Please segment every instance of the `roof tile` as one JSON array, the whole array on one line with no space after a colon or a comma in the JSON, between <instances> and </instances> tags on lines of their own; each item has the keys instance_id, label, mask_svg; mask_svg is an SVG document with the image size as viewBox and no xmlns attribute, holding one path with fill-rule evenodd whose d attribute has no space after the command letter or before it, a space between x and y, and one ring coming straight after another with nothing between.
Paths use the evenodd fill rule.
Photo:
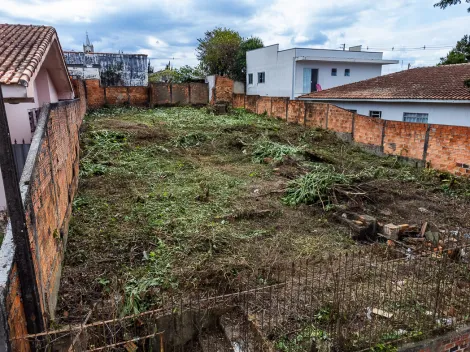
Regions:
<instances>
[{"instance_id":1,"label":"roof tile","mask_svg":"<svg viewBox=\"0 0 470 352\"><path fill-rule=\"evenodd\" d=\"M0 24L0 83L7 84L18 84L27 85L42 59L56 32L54 28L49 26L18 25Z\"/></svg>"},{"instance_id":2,"label":"roof tile","mask_svg":"<svg viewBox=\"0 0 470 352\"><path fill-rule=\"evenodd\" d=\"M470 80L470 63L465 64L447 65L412 69L399 72L349 84L317 92L314 92L298 97L306 99L338 99L353 100L370 99L437 100L470 100L470 88L465 86L464 81Z\"/></svg>"}]
</instances>

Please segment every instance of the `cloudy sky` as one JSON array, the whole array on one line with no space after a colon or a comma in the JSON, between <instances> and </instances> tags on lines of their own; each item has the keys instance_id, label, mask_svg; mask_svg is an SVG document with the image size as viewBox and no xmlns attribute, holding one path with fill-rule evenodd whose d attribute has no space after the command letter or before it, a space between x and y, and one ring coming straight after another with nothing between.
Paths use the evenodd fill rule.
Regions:
<instances>
[{"instance_id":1,"label":"cloudy sky","mask_svg":"<svg viewBox=\"0 0 470 352\"><path fill-rule=\"evenodd\" d=\"M310 47L338 49L343 42L347 46L360 45L375 51L385 51L385 57L402 60L399 65L385 67L383 73L396 71L410 64L414 66L433 65L460 39L469 32L470 15L467 11L468 3L441 10L432 6L437 0L345 0L338 1L286 0L267 1L258 0L79 0L1 0L0 23L44 24L55 26L64 50L81 50L87 30L96 51L111 52L122 51L148 54L157 70L170 60L175 67L198 64L194 53L198 38L203 37L205 31L220 26L237 30L243 37L260 36L266 45L279 43L282 50L292 47ZM427 46L426 50L403 50L400 48L417 48Z\"/></svg>"}]
</instances>

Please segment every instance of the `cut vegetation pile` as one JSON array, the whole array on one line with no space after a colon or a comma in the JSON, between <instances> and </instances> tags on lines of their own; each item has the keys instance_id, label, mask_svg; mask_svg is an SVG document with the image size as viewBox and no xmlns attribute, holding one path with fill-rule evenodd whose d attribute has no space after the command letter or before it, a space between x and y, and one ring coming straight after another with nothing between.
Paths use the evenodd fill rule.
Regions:
<instances>
[{"instance_id":1,"label":"cut vegetation pile","mask_svg":"<svg viewBox=\"0 0 470 352\"><path fill-rule=\"evenodd\" d=\"M316 257L345 250L358 244L351 239L351 230L333 215L339 211L350 211L373 216L380 222L397 224L431 222L439 229L451 230L470 227L469 185L467 181L429 170L419 170L403 164L393 157L382 158L370 155L341 141L329 132L313 130L241 111L234 111L228 115L215 116L203 109L175 108L149 110L128 108L94 111L87 116L83 134L79 193L75 200L61 285L58 316L61 320L81 321L96 300L116 301L121 314L140 312L156 306L161 291L188 291L196 289L224 290L243 274L274 265L282 266L295 259Z\"/></svg>"}]
</instances>

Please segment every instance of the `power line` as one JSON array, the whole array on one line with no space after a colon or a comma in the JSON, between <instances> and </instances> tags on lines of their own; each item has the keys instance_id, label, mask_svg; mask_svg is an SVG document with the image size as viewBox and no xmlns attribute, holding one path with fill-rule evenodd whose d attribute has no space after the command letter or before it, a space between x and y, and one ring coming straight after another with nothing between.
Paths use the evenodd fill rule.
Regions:
<instances>
[{"instance_id":1,"label":"power line","mask_svg":"<svg viewBox=\"0 0 470 352\"><path fill-rule=\"evenodd\" d=\"M454 47L454 45L424 45L420 47L412 47L396 46L389 48L391 47L374 47L366 46L366 50L374 50L391 51L395 52L412 51L438 50L455 48Z\"/></svg>"}]
</instances>

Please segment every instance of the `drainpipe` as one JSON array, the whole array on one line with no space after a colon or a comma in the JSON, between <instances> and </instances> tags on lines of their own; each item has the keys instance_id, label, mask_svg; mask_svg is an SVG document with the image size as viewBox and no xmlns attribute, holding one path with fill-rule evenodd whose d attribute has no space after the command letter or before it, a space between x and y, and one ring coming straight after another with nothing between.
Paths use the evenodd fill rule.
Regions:
<instances>
[{"instance_id":1,"label":"drainpipe","mask_svg":"<svg viewBox=\"0 0 470 352\"><path fill-rule=\"evenodd\" d=\"M295 99L294 98L295 90L295 84L296 66L296 50L294 51L293 66L293 70L292 85L292 89L291 100Z\"/></svg>"}]
</instances>

